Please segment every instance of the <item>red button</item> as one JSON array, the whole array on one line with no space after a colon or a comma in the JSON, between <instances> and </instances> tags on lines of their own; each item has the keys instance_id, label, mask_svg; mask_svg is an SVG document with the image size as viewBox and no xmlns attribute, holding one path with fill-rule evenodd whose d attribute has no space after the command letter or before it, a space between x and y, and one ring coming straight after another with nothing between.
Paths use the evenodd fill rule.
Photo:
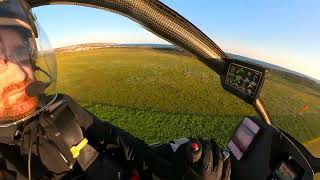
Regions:
<instances>
[{"instance_id":1,"label":"red button","mask_svg":"<svg viewBox=\"0 0 320 180\"><path fill-rule=\"evenodd\" d=\"M196 143L192 143L191 146L194 151L198 151L199 147L200 146Z\"/></svg>"},{"instance_id":2,"label":"red button","mask_svg":"<svg viewBox=\"0 0 320 180\"><path fill-rule=\"evenodd\" d=\"M140 178L139 173L135 170L132 172L132 176L131 174L130 180L140 180Z\"/></svg>"},{"instance_id":3,"label":"red button","mask_svg":"<svg viewBox=\"0 0 320 180\"><path fill-rule=\"evenodd\" d=\"M130 179L131 180L140 180L140 176L136 175L132 175Z\"/></svg>"}]
</instances>

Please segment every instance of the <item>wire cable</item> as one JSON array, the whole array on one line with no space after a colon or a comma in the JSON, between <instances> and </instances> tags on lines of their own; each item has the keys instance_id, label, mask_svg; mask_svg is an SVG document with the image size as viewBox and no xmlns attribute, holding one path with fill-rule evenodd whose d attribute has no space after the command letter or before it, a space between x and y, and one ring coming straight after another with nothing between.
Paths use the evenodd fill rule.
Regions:
<instances>
[{"instance_id":1,"label":"wire cable","mask_svg":"<svg viewBox=\"0 0 320 180\"><path fill-rule=\"evenodd\" d=\"M31 154L32 150L31 135L31 131L30 133L29 141L29 145L28 160L28 180L31 180L32 175L31 174Z\"/></svg>"}]
</instances>

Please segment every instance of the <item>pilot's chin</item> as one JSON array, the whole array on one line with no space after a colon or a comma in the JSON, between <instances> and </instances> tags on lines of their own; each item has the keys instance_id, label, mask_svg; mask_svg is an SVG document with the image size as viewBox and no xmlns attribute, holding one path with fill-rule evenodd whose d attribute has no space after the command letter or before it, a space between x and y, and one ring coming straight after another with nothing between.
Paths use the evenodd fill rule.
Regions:
<instances>
[{"instance_id":1,"label":"pilot's chin","mask_svg":"<svg viewBox=\"0 0 320 180\"><path fill-rule=\"evenodd\" d=\"M10 106L0 107L0 122L12 122L20 120L30 115L36 110L38 103L38 102L37 98L33 97L25 97L21 99L20 98L19 103L18 103L14 106Z\"/></svg>"}]
</instances>

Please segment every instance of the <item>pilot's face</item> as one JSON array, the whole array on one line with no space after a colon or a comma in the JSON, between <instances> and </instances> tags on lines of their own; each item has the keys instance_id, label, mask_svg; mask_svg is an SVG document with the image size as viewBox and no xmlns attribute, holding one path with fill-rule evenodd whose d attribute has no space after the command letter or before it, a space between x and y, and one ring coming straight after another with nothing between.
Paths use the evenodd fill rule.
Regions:
<instances>
[{"instance_id":1,"label":"pilot's face","mask_svg":"<svg viewBox=\"0 0 320 180\"><path fill-rule=\"evenodd\" d=\"M28 97L25 92L25 88L34 80L34 75L29 61L30 57L30 53L28 45L27 40L20 32L13 29L5 28L1 27L0 30L0 121L5 121L9 120L20 119L34 111L37 105L37 99L33 97Z\"/></svg>"}]
</instances>

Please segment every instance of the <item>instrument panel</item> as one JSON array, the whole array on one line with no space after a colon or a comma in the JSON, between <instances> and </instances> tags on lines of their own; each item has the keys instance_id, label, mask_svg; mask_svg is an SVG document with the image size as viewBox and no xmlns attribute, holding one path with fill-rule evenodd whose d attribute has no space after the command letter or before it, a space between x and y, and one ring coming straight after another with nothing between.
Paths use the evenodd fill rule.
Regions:
<instances>
[{"instance_id":1,"label":"instrument panel","mask_svg":"<svg viewBox=\"0 0 320 180\"><path fill-rule=\"evenodd\" d=\"M221 82L224 88L228 91L244 100L249 103L253 103L259 94L263 84L266 71L263 67L249 63L241 61L234 60L230 60L232 61L228 64L228 68L226 74L222 77Z\"/></svg>"},{"instance_id":2,"label":"instrument panel","mask_svg":"<svg viewBox=\"0 0 320 180\"><path fill-rule=\"evenodd\" d=\"M259 83L260 84L262 77L263 73L259 71L240 65L239 64L231 63L226 77L225 83L230 86L234 88L251 97L254 97L257 92L258 88Z\"/></svg>"},{"instance_id":3,"label":"instrument panel","mask_svg":"<svg viewBox=\"0 0 320 180\"><path fill-rule=\"evenodd\" d=\"M292 141L292 137L290 137L284 132L264 123L260 120L252 117L245 117L235 130L233 135L230 139L228 146L230 153L232 170L231 179L240 179L253 180L257 179L276 180L298 180L302 179L307 180L312 179L315 172L315 165L311 162L316 160L307 153L305 153L296 143ZM230 142L234 142L238 138L244 138L244 140L236 142L234 146L230 146ZM238 149L242 150L241 156L239 156ZM246 148L243 150L244 144ZM246 128L242 127L246 126ZM241 135L246 134L248 135Z\"/></svg>"}]
</instances>

